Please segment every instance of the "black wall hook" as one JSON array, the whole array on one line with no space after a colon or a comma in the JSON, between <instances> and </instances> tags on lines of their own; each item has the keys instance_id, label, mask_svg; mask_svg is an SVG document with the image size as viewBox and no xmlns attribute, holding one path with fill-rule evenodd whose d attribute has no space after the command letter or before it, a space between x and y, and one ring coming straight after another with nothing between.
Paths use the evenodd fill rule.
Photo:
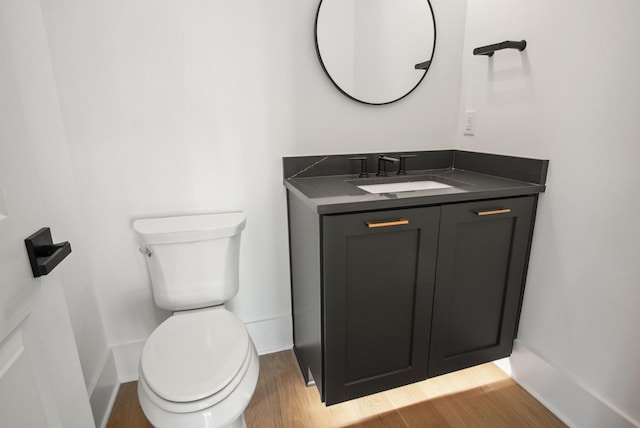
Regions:
<instances>
[{"instance_id":1,"label":"black wall hook","mask_svg":"<svg viewBox=\"0 0 640 428\"><path fill-rule=\"evenodd\" d=\"M33 274L35 278L46 275L52 271L64 258L71 253L71 246L69 242L63 242L56 244L53 243L50 228L46 227L39 230L25 239L25 243Z\"/></svg>"},{"instance_id":2,"label":"black wall hook","mask_svg":"<svg viewBox=\"0 0 640 428\"><path fill-rule=\"evenodd\" d=\"M506 49L517 49L522 52L526 47L528 43L524 40L519 41L506 41L499 43L476 48L472 51L474 55L485 55L491 57L495 51Z\"/></svg>"}]
</instances>

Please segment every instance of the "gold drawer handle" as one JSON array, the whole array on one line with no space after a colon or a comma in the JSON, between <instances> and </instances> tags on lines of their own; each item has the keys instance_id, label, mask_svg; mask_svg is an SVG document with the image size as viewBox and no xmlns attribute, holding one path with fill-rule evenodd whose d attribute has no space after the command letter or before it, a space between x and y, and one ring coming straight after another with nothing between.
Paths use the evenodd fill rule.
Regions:
<instances>
[{"instance_id":1,"label":"gold drawer handle","mask_svg":"<svg viewBox=\"0 0 640 428\"><path fill-rule=\"evenodd\" d=\"M366 224L368 228L372 228L389 227L394 226L405 225L409 224L409 220L405 219L399 219L397 220L382 222L367 221Z\"/></svg>"},{"instance_id":2,"label":"gold drawer handle","mask_svg":"<svg viewBox=\"0 0 640 428\"><path fill-rule=\"evenodd\" d=\"M479 210L474 211L475 214L479 216L495 215L499 214L503 214L510 213L512 209L508 208L503 208L499 209L484 211L477 211Z\"/></svg>"}]
</instances>

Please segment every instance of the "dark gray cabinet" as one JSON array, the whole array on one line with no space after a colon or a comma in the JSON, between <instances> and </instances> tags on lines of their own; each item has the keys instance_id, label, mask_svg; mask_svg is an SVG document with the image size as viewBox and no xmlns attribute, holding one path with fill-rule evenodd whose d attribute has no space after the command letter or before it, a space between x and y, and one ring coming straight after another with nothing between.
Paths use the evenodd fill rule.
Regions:
<instances>
[{"instance_id":1,"label":"dark gray cabinet","mask_svg":"<svg viewBox=\"0 0 640 428\"><path fill-rule=\"evenodd\" d=\"M331 404L424 379L427 371L427 365L440 209L436 207L327 216L322 218L322 272L324 288L324 372L326 404Z\"/></svg>"},{"instance_id":2,"label":"dark gray cabinet","mask_svg":"<svg viewBox=\"0 0 640 428\"><path fill-rule=\"evenodd\" d=\"M289 192L288 197L294 338L294 350L307 383L315 382L323 400L329 405L496 359L509 355L517 327L531 236L536 196L334 215L319 215Z\"/></svg>"},{"instance_id":3,"label":"dark gray cabinet","mask_svg":"<svg viewBox=\"0 0 640 428\"><path fill-rule=\"evenodd\" d=\"M483 201L448 205L441 208L441 217L437 267L428 369L428 377L431 377L505 357L511 354L519 316L532 229L532 219L535 207L534 197L527 197L490 201Z\"/></svg>"}]
</instances>

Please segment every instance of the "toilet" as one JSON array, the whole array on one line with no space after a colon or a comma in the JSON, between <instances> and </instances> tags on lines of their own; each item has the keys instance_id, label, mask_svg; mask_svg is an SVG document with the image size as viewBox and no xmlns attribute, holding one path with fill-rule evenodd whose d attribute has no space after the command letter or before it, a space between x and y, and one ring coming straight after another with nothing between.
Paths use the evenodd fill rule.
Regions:
<instances>
[{"instance_id":1,"label":"toilet","mask_svg":"<svg viewBox=\"0 0 640 428\"><path fill-rule=\"evenodd\" d=\"M136 219L132 228L137 232L149 269L155 303L161 308L172 311L172 315L157 327L145 343L139 367L138 396L142 410L153 425L158 428L225 427L234 428L246 427L243 414L254 392L259 372L259 361L255 347L242 321L223 305L236 294L239 286L238 275L240 236L246 221L244 213L238 211L168 217Z\"/></svg>"}]
</instances>

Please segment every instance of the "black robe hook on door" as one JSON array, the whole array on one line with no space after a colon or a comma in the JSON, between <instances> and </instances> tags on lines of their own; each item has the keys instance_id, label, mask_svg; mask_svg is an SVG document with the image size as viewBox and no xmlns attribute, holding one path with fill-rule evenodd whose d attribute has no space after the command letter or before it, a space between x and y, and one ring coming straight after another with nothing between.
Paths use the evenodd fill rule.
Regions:
<instances>
[{"instance_id":1,"label":"black robe hook on door","mask_svg":"<svg viewBox=\"0 0 640 428\"><path fill-rule=\"evenodd\" d=\"M71 253L71 246L69 242L62 242L54 245L50 229L46 227L39 230L25 239L25 243L31 266L34 278L46 275L52 271L64 258Z\"/></svg>"}]
</instances>

